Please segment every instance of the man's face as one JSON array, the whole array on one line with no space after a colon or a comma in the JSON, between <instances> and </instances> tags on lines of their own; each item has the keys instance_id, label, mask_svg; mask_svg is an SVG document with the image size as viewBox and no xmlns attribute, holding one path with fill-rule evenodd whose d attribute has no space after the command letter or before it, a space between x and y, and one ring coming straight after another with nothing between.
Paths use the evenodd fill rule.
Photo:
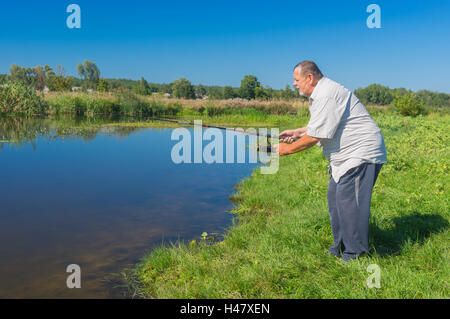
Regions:
<instances>
[{"instance_id":1,"label":"man's face","mask_svg":"<svg viewBox=\"0 0 450 319\"><path fill-rule=\"evenodd\" d=\"M300 95L308 97L310 97L314 88L312 85L314 81L312 74L308 74L305 78L300 73L299 69L295 69L294 72L294 79L293 86L297 88Z\"/></svg>"}]
</instances>

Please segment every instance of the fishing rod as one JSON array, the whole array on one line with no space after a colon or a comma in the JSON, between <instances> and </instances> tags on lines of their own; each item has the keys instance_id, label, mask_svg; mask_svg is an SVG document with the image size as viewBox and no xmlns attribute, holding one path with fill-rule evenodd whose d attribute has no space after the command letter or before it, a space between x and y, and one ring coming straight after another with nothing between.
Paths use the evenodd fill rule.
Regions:
<instances>
[{"instance_id":1,"label":"fishing rod","mask_svg":"<svg viewBox=\"0 0 450 319\"><path fill-rule=\"evenodd\" d=\"M269 133L265 134L261 134L257 132L250 132L240 129L226 127L210 125L208 124L203 124L200 126L208 128L215 128L223 130L227 130L244 133L245 134L255 135L259 137L266 137L267 141L267 145L259 145L257 146L258 150L266 148L266 153L270 153L274 151L271 145L270 140L272 138L282 139L279 137L281 136L273 136ZM162 118L153 117L148 119L153 120L154 120L170 122L180 124L193 126L197 125L194 123L185 121L163 118ZM294 142L295 141L299 138L294 138Z\"/></svg>"},{"instance_id":2,"label":"fishing rod","mask_svg":"<svg viewBox=\"0 0 450 319\"><path fill-rule=\"evenodd\" d=\"M243 133L248 134L255 135L259 137L276 138L280 138L278 137L274 137L269 133L265 134L261 134L256 132L248 132L244 130L233 128L217 126L206 124L202 124L202 127L212 128L216 128L218 129L234 131ZM193 126L197 125L195 123L183 121L169 119L163 118L155 118L153 117L149 119L164 121L181 124L184 124Z\"/></svg>"}]
</instances>

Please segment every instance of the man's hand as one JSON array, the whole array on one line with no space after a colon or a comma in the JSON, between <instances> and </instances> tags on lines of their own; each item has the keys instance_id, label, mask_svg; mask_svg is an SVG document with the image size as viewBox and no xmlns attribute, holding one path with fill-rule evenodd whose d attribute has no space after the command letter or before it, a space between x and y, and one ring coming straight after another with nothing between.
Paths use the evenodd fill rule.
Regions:
<instances>
[{"instance_id":1,"label":"man's hand","mask_svg":"<svg viewBox=\"0 0 450 319\"><path fill-rule=\"evenodd\" d=\"M317 144L320 140L319 138L312 137L306 134L302 134L304 135L298 140L291 144L281 143L273 146L274 150L278 152L280 156L292 154L302 151L311 147Z\"/></svg>"},{"instance_id":2,"label":"man's hand","mask_svg":"<svg viewBox=\"0 0 450 319\"><path fill-rule=\"evenodd\" d=\"M295 130L286 130L282 132L281 133L279 136L280 137L280 141L284 143L291 143L295 141L297 139L301 137L305 134L307 128L305 127L303 128L299 128Z\"/></svg>"},{"instance_id":3,"label":"man's hand","mask_svg":"<svg viewBox=\"0 0 450 319\"><path fill-rule=\"evenodd\" d=\"M280 137L280 141L284 143L292 143L294 138L295 130L286 130L282 132L281 132L279 136Z\"/></svg>"}]
</instances>

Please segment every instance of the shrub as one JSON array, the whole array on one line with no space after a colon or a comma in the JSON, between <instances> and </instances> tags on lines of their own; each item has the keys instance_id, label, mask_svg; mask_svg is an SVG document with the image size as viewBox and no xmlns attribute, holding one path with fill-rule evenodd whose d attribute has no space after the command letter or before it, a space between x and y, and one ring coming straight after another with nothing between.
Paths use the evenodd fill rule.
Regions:
<instances>
[{"instance_id":1,"label":"shrub","mask_svg":"<svg viewBox=\"0 0 450 319\"><path fill-rule=\"evenodd\" d=\"M87 106L86 111L92 114L116 114L120 113L120 106L116 103L115 102L103 97L88 95L85 96L86 106Z\"/></svg>"},{"instance_id":2,"label":"shrub","mask_svg":"<svg viewBox=\"0 0 450 319\"><path fill-rule=\"evenodd\" d=\"M394 100L394 107L396 111L403 115L408 116L412 116L414 117L423 114L427 113L422 99L414 93L407 93L402 95L397 95Z\"/></svg>"},{"instance_id":3,"label":"shrub","mask_svg":"<svg viewBox=\"0 0 450 319\"><path fill-rule=\"evenodd\" d=\"M216 116L222 114L224 110L225 109L219 106L216 106L212 104L208 104L206 108L206 114L209 116Z\"/></svg>"},{"instance_id":4,"label":"shrub","mask_svg":"<svg viewBox=\"0 0 450 319\"><path fill-rule=\"evenodd\" d=\"M83 114L86 112L87 108L87 104L85 100L81 97L80 96L76 96L76 97L69 99L69 103L67 104L67 108L69 112L79 114Z\"/></svg>"},{"instance_id":5,"label":"shrub","mask_svg":"<svg viewBox=\"0 0 450 319\"><path fill-rule=\"evenodd\" d=\"M169 104L165 113L168 115L175 116L180 112L182 111L182 106L180 102L174 102L176 103L171 103Z\"/></svg>"},{"instance_id":6,"label":"shrub","mask_svg":"<svg viewBox=\"0 0 450 319\"><path fill-rule=\"evenodd\" d=\"M288 105L287 104L279 103L269 103L263 107L262 111L268 114L278 115L282 115L287 114L292 112L296 112L296 110Z\"/></svg>"},{"instance_id":7,"label":"shrub","mask_svg":"<svg viewBox=\"0 0 450 319\"><path fill-rule=\"evenodd\" d=\"M152 109L149 103L143 100L138 96L129 90L118 90L115 94L115 103L120 106L121 110L123 114L136 115L152 115Z\"/></svg>"},{"instance_id":8,"label":"shrub","mask_svg":"<svg viewBox=\"0 0 450 319\"><path fill-rule=\"evenodd\" d=\"M107 92L108 90L108 83L105 78L100 78L98 83L97 86L97 91L100 92Z\"/></svg>"},{"instance_id":9,"label":"shrub","mask_svg":"<svg viewBox=\"0 0 450 319\"><path fill-rule=\"evenodd\" d=\"M83 114L87 110L87 106L86 97L69 95L67 94L61 94L55 96L48 99L50 112L55 114L70 113Z\"/></svg>"}]
</instances>

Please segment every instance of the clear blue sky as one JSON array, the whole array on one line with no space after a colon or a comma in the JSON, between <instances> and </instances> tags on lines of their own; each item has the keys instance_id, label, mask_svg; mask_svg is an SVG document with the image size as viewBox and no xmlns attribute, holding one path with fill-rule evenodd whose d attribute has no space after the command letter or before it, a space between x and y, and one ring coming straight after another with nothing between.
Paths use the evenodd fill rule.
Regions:
<instances>
[{"instance_id":1,"label":"clear blue sky","mask_svg":"<svg viewBox=\"0 0 450 319\"><path fill-rule=\"evenodd\" d=\"M417 90L426 89L450 93L450 0L418 1L388 0L304 1L267 1L263 0L193 1L118 1L86 0L24 1L18 0L0 3L0 73L8 73L12 63L27 66L62 64L69 75L76 75L76 64L86 59L96 62L105 78L124 78L139 79L142 75L150 82L167 83L184 76L195 84L239 86L244 74L255 74L264 85L279 89L292 82L292 68L299 60L310 59L316 61L324 74L353 90L374 83ZM81 8L81 29L69 29L66 25L66 6L76 2ZM376 2L381 8L381 29L370 29L365 25L368 14L365 7Z\"/></svg>"}]
</instances>

